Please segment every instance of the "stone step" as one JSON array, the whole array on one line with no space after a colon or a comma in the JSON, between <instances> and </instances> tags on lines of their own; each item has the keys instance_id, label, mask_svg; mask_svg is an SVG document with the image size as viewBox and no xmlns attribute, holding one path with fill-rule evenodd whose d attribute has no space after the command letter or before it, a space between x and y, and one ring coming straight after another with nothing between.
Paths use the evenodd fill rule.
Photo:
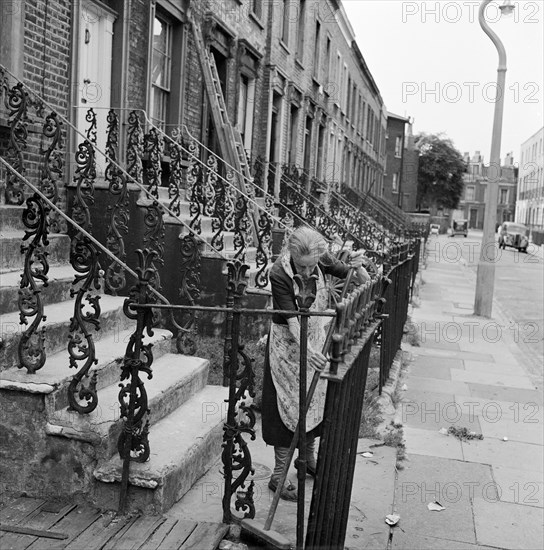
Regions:
<instances>
[{"instance_id":1,"label":"stone step","mask_svg":"<svg viewBox=\"0 0 544 550\"><path fill-rule=\"evenodd\" d=\"M221 452L223 425L226 419L228 389L220 386L206 386L205 388L151 428L149 433L150 457L146 463L131 462L129 477L128 508L145 510L154 513L161 513L167 510L187 492L198 478L202 476ZM94 470L94 476L100 483L96 484L95 498L99 507L107 508L117 508L122 470L122 462L117 454Z\"/></svg>"},{"instance_id":2,"label":"stone step","mask_svg":"<svg viewBox=\"0 0 544 550\"><path fill-rule=\"evenodd\" d=\"M46 305L68 300L70 297L70 291L75 272L71 265L62 265L60 266L51 266L48 272L48 286L44 287L40 281L37 281L40 289L43 300ZM18 270L0 274L0 311L5 313L17 310L20 284L22 272Z\"/></svg>"},{"instance_id":3,"label":"stone step","mask_svg":"<svg viewBox=\"0 0 544 550\"><path fill-rule=\"evenodd\" d=\"M23 233L16 231L3 231L0 235L0 257L1 261L0 268L0 272L4 272L23 269L25 257L21 252L21 248ZM70 239L67 235L61 234L51 234L48 236L49 244L46 250L50 253L47 257L49 265L67 264L69 262L70 244Z\"/></svg>"},{"instance_id":4,"label":"stone step","mask_svg":"<svg viewBox=\"0 0 544 550\"><path fill-rule=\"evenodd\" d=\"M69 337L69 322L74 313L74 299L47 306L43 311L47 319L40 324L46 329L45 342L45 351L48 356L67 348ZM126 298L106 295L100 295L99 305L101 310L100 317L100 330L96 332L93 326L87 327L95 340L113 337L123 330L135 326L135 322L127 318L121 309ZM19 363L17 349L22 334L27 329L27 325L20 325L19 312L12 312L0 315L0 336L3 342L3 346L0 350L0 372L11 367L17 367ZM33 321L29 318L29 324Z\"/></svg>"},{"instance_id":5,"label":"stone step","mask_svg":"<svg viewBox=\"0 0 544 550\"><path fill-rule=\"evenodd\" d=\"M141 377L146 389L150 414L149 420L152 426L167 416L206 386L209 364L208 360L189 356L167 353L152 362L153 377L148 380L145 374ZM48 434L94 443L99 459L107 460L117 452L118 439L124 424L120 419L119 400L119 384L115 383L98 391L98 407L89 414L79 414L66 408L56 411L49 415L46 430Z\"/></svg>"},{"instance_id":6,"label":"stone step","mask_svg":"<svg viewBox=\"0 0 544 550\"><path fill-rule=\"evenodd\" d=\"M69 368L69 359L67 350L63 350L48 357L46 365L34 374L28 374L26 370L15 367L2 371L0 375L0 389L31 393L42 394L46 396L45 404L49 415L68 406L68 387L76 371ZM120 367L133 329L126 329L106 338L101 338L95 341L95 355L98 362L92 366L89 372L91 377L96 371L97 385L97 391L119 382L120 378ZM144 336L144 344L153 344L152 351L155 359L171 351L172 341L172 334L169 330L155 329L153 336ZM83 380L87 383L88 379Z\"/></svg>"},{"instance_id":7,"label":"stone step","mask_svg":"<svg viewBox=\"0 0 544 550\"><path fill-rule=\"evenodd\" d=\"M24 206L15 206L2 204L0 207L0 233L17 231L24 232L25 227L22 221L22 215L25 208Z\"/></svg>"}]
</instances>

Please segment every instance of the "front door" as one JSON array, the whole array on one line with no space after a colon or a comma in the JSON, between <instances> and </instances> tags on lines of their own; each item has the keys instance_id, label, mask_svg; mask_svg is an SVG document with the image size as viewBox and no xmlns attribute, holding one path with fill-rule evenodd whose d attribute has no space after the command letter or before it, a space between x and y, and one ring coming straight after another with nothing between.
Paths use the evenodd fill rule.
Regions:
<instances>
[{"instance_id":1,"label":"front door","mask_svg":"<svg viewBox=\"0 0 544 550\"><path fill-rule=\"evenodd\" d=\"M91 2L82 2L79 20L79 35L77 69L77 129L86 135L92 123L92 108L96 117L96 146L104 152L106 143L107 115L110 107L112 58L113 24L114 19L112 15ZM98 152L96 156L98 177L104 176L105 160ZM79 134L75 140L79 144L83 139ZM94 135L89 135L90 140L94 140Z\"/></svg>"}]
</instances>

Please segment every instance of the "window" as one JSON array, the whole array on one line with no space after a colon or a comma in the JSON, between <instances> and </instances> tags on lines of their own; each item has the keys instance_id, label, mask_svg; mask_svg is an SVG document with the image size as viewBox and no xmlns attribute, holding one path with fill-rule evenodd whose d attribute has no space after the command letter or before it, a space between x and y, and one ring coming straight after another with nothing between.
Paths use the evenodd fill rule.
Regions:
<instances>
[{"instance_id":1,"label":"window","mask_svg":"<svg viewBox=\"0 0 544 550\"><path fill-rule=\"evenodd\" d=\"M402 138L401 136L397 136L395 139L395 157L401 157L402 149Z\"/></svg>"},{"instance_id":2,"label":"window","mask_svg":"<svg viewBox=\"0 0 544 550\"><path fill-rule=\"evenodd\" d=\"M282 18L281 39L284 44L287 45L289 44L289 33L290 15L289 10L290 12L290 0L283 0L280 4L282 8Z\"/></svg>"},{"instance_id":3,"label":"window","mask_svg":"<svg viewBox=\"0 0 544 550\"><path fill-rule=\"evenodd\" d=\"M349 119L351 115L350 109L351 93L351 79L349 75L348 74L347 86L347 90L346 107L345 112L346 110L346 115Z\"/></svg>"},{"instance_id":4,"label":"window","mask_svg":"<svg viewBox=\"0 0 544 550\"><path fill-rule=\"evenodd\" d=\"M508 202L508 189L500 189L500 204L507 204Z\"/></svg>"},{"instance_id":5,"label":"window","mask_svg":"<svg viewBox=\"0 0 544 550\"><path fill-rule=\"evenodd\" d=\"M319 80L320 72L320 39L321 25L319 21L316 21L315 32L314 56L314 77Z\"/></svg>"},{"instance_id":6,"label":"window","mask_svg":"<svg viewBox=\"0 0 544 550\"><path fill-rule=\"evenodd\" d=\"M394 173L392 179L392 192L394 193L398 193L398 173Z\"/></svg>"},{"instance_id":7,"label":"window","mask_svg":"<svg viewBox=\"0 0 544 550\"><path fill-rule=\"evenodd\" d=\"M312 118L308 116L306 119L305 129L304 152L304 169L308 174L310 166L311 150L312 126Z\"/></svg>"},{"instance_id":8,"label":"window","mask_svg":"<svg viewBox=\"0 0 544 550\"><path fill-rule=\"evenodd\" d=\"M243 145L246 150L251 150L252 142L251 144L252 138L255 97L255 79L250 78L244 74L240 75L239 90L238 115L237 125L241 135Z\"/></svg>"},{"instance_id":9,"label":"window","mask_svg":"<svg viewBox=\"0 0 544 550\"><path fill-rule=\"evenodd\" d=\"M296 156L297 152L297 142L298 128L299 112L299 108L294 105L291 105L290 110L290 134L288 152L288 164L296 164L297 158Z\"/></svg>"},{"instance_id":10,"label":"window","mask_svg":"<svg viewBox=\"0 0 544 550\"><path fill-rule=\"evenodd\" d=\"M468 201L474 201L475 199L475 187L473 186L468 186L466 187L465 196L465 200Z\"/></svg>"},{"instance_id":11,"label":"window","mask_svg":"<svg viewBox=\"0 0 544 550\"><path fill-rule=\"evenodd\" d=\"M298 16L298 28L297 45L296 58L303 62L304 35L305 23L305 16L306 12L305 7L305 0L300 0Z\"/></svg>"},{"instance_id":12,"label":"window","mask_svg":"<svg viewBox=\"0 0 544 550\"><path fill-rule=\"evenodd\" d=\"M168 101L170 96L172 52L172 25L158 15L156 15L153 22L152 66L152 87L150 111L152 120L155 125L164 130L166 125L168 105Z\"/></svg>"},{"instance_id":13,"label":"window","mask_svg":"<svg viewBox=\"0 0 544 550\"><path fill-rule=\"evenodd\" d=\"M331 54L331 41L329 37L327 37L326 42L326 49L324 61L324 69L323 73L324 75L324 84L327 85L330 81L330 70L331 58L330 60Z\"/></svg>"},{"instance_id":14,"label":"window","mask_svg":"<svg viewBox=\"0 0 544 550\"><path fill-rule=\"evenodd\" d=\"M251 8L254 15L258 17L260 20L262 17L262 0L252 0L251 4L252 8Z\"/></svg>"}]
</instances>

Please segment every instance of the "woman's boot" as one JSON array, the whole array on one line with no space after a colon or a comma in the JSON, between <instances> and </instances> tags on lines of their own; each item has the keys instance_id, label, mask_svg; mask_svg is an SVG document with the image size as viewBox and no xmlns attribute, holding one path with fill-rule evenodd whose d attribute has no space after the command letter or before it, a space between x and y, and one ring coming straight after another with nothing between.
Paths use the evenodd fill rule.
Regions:
<instances>
[{"instance_id":1,"label":"woman's boot","mask_svg":"<svg viewBox=\"0 0 544 550\"><path fill-rule=\"evenodd\" d=\"M286 463L289 452L289 448L283 447L274 447L275 459L275 466L268 485L271 490L276 491ZM296 501L298 495L296 487L288 480L286 479L283 487L281 488L280 497L285 500Z\"/></svg>"},{"instance_id":2,"label":"woman's boot","mask_svg":"<svg viewBox=\"0 0 544 550\"><path fill-rule=\"evenodd\" d=\"M306 473L311 476L315 478L316 477L317 467L315 455L315 438L311 437L306 440ZM298 468L299 460L298 457L295 461L295 467Z\"/></svg>"}]
</instances>

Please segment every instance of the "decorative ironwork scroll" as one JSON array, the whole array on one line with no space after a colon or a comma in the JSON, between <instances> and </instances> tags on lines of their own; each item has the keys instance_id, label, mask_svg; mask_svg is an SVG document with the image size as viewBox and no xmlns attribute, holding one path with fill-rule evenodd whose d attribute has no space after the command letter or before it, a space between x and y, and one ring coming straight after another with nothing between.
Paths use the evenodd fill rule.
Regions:
<instances>
[{"instance_id":1,"label":"decorative ironwork scroll","mask_svg":"<svg viewBox=\"0 0 544 550\"><path fill-rule=\"evenodd\" d=\"M72 297L76 296L74 307L74 314L70 321L68 350L70 358L69 368L79 368L68 387L68 398L70 409L83 413L90 413L96 408L98 401L96 386L96 372L92 375L88 385L84 386L83 379L88 377L92 365L96 363L94 340L89 329L91 325L97 331L100 327L99 319L101 310L99 303L100 296L92 291L100 290L100 275L99 252L94 244L84 233L77 232L71 240L70 263L76 272L70 293ZM91 226L89 206L94 203L94 181L96 177L95 155L94 148L88 139L78 146L76 157L77 168L74 177L76 187L72 213L73 220L89 233Z\"/></svg>"},{"instance_id":2,"label":"decorative ironwork scroll","mask_svg":"<svg viewBox=\"0 0 544 550\"><path fill-rule=\"evenodd\" d=\"M142 184L143 180L143 171L142 158L144 150L144 138L143 131L137 111L130 111L128 118L127 141L127 149L126 153L127 161L127 172L135 182Z\"/></svg>"},{"instance_id":3,"label":"decorative ironwork scroll","mask_svg":"<svg viewBox=\"0 0 544 550\"><path fill-rule=\"evenodd\" d=\"M153 361L152 344L143 345L144 331L150 336L153 332L153 313L151 309L144 308L137 310L133 309L136 304L146 304L149 294L149 285L156 272L155 263L157 259L157 251L148 249L138 249L139 266L136 270L138 274L138 283L130 290L130 296L125 301L123 308L125 314L129 319L136 320L136 328L128 343L121 371L121 382L118 397L120 405L120 415L124 422L123 429L119 437L117 448L123 464L119 505L119 513L123 514L125 510L128 488L130 462L146 462L150 456L149 435L149 417L148 398L144 383L140 377L140 373L145 373L148 379L152 379L152 372L151 368Z\"/></svg>"},{"instance_id":4,"label":"decorative ironwork scroll","mask_svg":"<svg viewBox=\"0 0 544 550\"><path fill-rule=\"evenodd\" d=\"M114 110L110 110L107 116L108 128L107 132L106 153L109 159L105 172L105 179L109 185L109 192L115 199L115 204L108 204L109 220L108 230L106 238L106 246L118 259L124 262L126 258L125 245L123 235L128 234L129 210L129 199L126 178L116 166L118 159L119 127L119 119L117 114ZM105 275L105 288L111 293L115 295L126 286L125 270L119 263L112 259L108 264Z\"/></svg>"},{"instance_id":5,"label":"decorative ironwork scroll","mask_svg":"<svg viewBox=\"0 0 544 550\"><path fill-rule=\"evenodd\" d=\"M242 435L247 432L253 441L255 437L255 415L250 406L246 406L245 399L255 396L252 360L247 356L239 342L240 336L240 313L233 309L241 300L247 286L247 275L248 265L236 260L227 264L228 271L227 294L227 308L231 309L226 319L225 362L224 367L228 377L229 393L227 419L224 427L222 460L224 468L225 487L223 501L223 522L229 523L232 517L231 504L232 496L236 493L235 510L244 512L244 518L252 518L256 515L253 499L254 480L250 481L246 491L247 476L254 473L250 451ZM239 365L239 358L242 358L242 366ZM238 472L237 476L233 477L233 472Z\"/></svg>"},{"instance_id":6,"label":"decorative ironwork scroll","mask_svg":"<svg viewBox=\"0 0 544 550\"><path fill-rule=\"evenodd\" d=\"M43 301L41 297L41 290L48 285L48 276L49 266L47 258L48 232L48 207L39 195L35 194L26 200L26 207L23 213L23 222L26 228L23 240L29 244L21 244L21 253L25 255L24 269L20 285L18 303L21 323L27 325L30 317L34 318L28 328L23 332L18 346L19 368L26 368L28 373L33 373L42 368L46 361L45 340L45 327L39 328L41 322L45 320ZM43 284L41 289L38 280Z\"/></svg>"},{"instance_id":7,"label":"decorative ironwork scroll","mask_svg":"<svg viewBox=\"0 0 544 550\"><path fill-rule=\"evenodd\" d=\"M180 292L181 304L195 305L196 301L200 295L200 269L201 261L200 244L192 234L187 234L181 240L181 258L180 273L181 279ZM196 351L196 345L193 337L193 333L196 328L197 318L196 312L187 310L184 314L180 324L183 330L178 332L176 343L178 352L184 354L193 355Z\"/></svg>"},{"instance_id":8,"label":"decorative ironwork scroll","mask_svg":"<svg viewBox=\"0 0 544 550\"><path fill-rule=\"evenodd\" d=\"M147 189L153 197L158 198L159 196L159 188L161 185L161 178L162 172L161 163L163 148L163 141L159 131L153 126L144 138L145 150L149 157L148 165L146 169L147 183Z\"/></svg>"},{"instance_id":9,"label":"decorative ironwork scroll","mask_svg":"<svg viewBox=\"0 0 544 550\"><path fill-rule=\"evenodd\" d=\"M235 206L235 229L234 238L235 258L245 263L246 254L248 243L248 235L250 228L250 221L248 215L248 202L245 196L239 193Z\"/></svg>"},{"instance_id":10,"label":"decorative ironwork scroll","mask_svg":"<svg viewBox=\"0 0 544 550\"><path fill-rule=\"evenodd\" d=\"M213 234L211 243L214 248L219 251L223 250L224 246L224 187L222 179L218 175L218 164L217 157L213 154L209 154L206 164L206 173L203 186L203 192L205 204L204 211L206 215L212 217L211 226Z\"/></svg>"},{"instance_id":11,"label":"decorative ironwork scroll","mask_svg":"<svg viewBox=\"0 0 544 550\"><path fill-rule=\"evenodd\" d=\"M272 234L273 220L271 214L274 205L271 195L265 194L265 208L261 209L258 223L259 229L257 236L256 266L257 272L255 279L256 288L264 288L269 284L268 271L268 265L271 258Z\"/></svg>"},{"instance_id":12,"label":"decorative ironwork scroll","mask_svg":"<svg viewBox=\"0 0 544 550\"><path fill-rule=\"evenodd\" d=\"M29 122L28 113L28 107L29 101L28 94L24 88L23 84L19 82L8 90L4 97L4 103L8 111L8 123L10 128L9 143L7 150L7 158L13 168L25 176L26 170L22 152L27 146L28 133L27 126ZM7 205L22 205L24 201L24 196L23 185L15 174L8 170L6 181L5 192L5 200Z\"/></svg>"},{"instance_id":13,"label":"decorative ironwork scroll","mask_svg":"<svg viewBox=\"0 0 544 550\"><path fill-rule=\"evenodd\" d=\"M187 175L188 188L187 189L187 197L189 201L190 223L190 227L196 234L201 235L202 199L202 184L201 186L202 170L198 161L199 155L199 149L194 140L190 140L188 148L190 159L190 163Z\"/></svg>"},{"instance_id":14,"label":"decorative ironwork scroll","mask_svg":"<svg viewBox=\"0 0 544 550\"><path fill-rule=\"evenodd\" d=\"M175 215L179 216L181 211L180 206L181 196L180 192L183 172L182 159L181 132L179 128L175 128L172 132L172 141L170 141L169 151L170 159L170 171L168 188L169 208Z\"/></svg>"}]
</instances>

